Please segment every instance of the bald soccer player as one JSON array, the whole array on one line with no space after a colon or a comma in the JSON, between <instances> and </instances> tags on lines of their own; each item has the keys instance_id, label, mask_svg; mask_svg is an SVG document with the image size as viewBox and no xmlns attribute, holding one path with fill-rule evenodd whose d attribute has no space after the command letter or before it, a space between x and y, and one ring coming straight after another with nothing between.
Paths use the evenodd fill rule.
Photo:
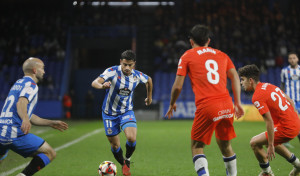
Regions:
<instances>
[{"instance_id":1,"label":"bald soccer player","mask_svg":"<svg viewBox=\"0 0 300 176\"><path fill-rule=\"evenodd\" d=\"M58 120L51 120L43 119L33 113L37 103L38 95L38 88L37 83L42 81L44 73L44 64L39 58L29 58L24 62L23 67L24 77L16 81L16 83L11 88L1 112L0 121L0 163L7 155L9 150L12 150L25 158L29 156L33 158L27 167L20 173L16 176L29 176L33 175L52 161L56 157L56 153L52 147L43 139L33 134L29 133L32 124L39 126L48 126L61 131L67 130L68 126L66 123Z\"/></svg>"}]
</instances>

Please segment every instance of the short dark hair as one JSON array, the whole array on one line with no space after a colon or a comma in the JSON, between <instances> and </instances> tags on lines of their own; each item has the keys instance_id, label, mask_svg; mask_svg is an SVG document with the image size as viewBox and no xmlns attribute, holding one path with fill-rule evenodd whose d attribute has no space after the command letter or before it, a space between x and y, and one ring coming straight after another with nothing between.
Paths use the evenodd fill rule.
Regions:
<instances>
[{"instance_id":1,"label":"short dark hair","mask_svg":"<svg viewBox=\"0 0 300 176\"><path fill-rule=\"evenodd\" d=\"M195 25L191 30L189 35L189 39L190 37L197 45L201 46L205 46L205 45L208 41L211 34L211 33L208 27L207 26L198 24L199 25Z\"/></svg>"},{"instance_id":2,"label":"short dark hair","mask_svg":"<svg viewBox=\"0 0 300 176\"><path fill-rule=\"evenodd\" d=\"M242 76L248 78L248 79L251 78L255 80L257 83L259 80L260 75L260 71L259 69L256 65L252 64L253 65L247 65L243 67L238 69L238 73L241 78Z\"/></svg>"},{"instance_id":3,"label":"short dark hair","mask_svg":"<svg viewBox=\"0 0 300 176\"><path fill-rule=\"evenodd\" d=\"M124 51L121 55L121 59L131 60L136 61L136 57L135 53L131 50L128 50Z\"/></svg>"},{"instance_id":4,"label":"short dark hair","mask_svg":"<svg viewBox=\"0 0 300 176\"><path fill-rule=\"evenodd\" d=\"M289 51L288 56L292 54L294 54L298 57L297 53L293 51L291 52L290 53Z\"/></svg>"}]
</instances>

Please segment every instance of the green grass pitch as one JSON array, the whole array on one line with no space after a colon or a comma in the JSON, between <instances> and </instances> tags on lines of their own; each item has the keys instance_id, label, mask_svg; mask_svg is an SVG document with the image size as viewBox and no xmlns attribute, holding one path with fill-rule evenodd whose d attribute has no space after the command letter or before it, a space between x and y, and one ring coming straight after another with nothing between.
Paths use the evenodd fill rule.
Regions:
<instances>
[{"instance_id":1,"label":"green grass pitch","mask_svg":"<svg viewBox=\"0 0 300 176\"><path fill-rule=\"evenodd\" d=\"M190 132L192 120L165 120L163 121L139 121L138 125L137 148L132 157L132 163L131 171L133 176L191 176L196 175L194 170L190 148ZM85 138L78 142L60 149L57 153L56 159L45 168L36 174L38 176L97 176L98 165L105 160L109 160L117 163L118 175L122 175L121 171L121 167L116 161L111 153L110 146L106 138L104 130ZM238 176L249 176L258 175L260 169L253 153L249 145L251 137L265 131L265 124L262 122L236 122L235 125L237 136L232 142L233 148L237 155ZM69 121L69 129L62 133L56 130L49 128L33 127L31 132L45 139L53 148L57 148L77 139L98 129L103 129L102 121ZM210 175L215 176L225 176L225 171L222 156L213 137L211 145L206 146L205 153L208 160ZM11 151L8 156L0 166L0 176L7 175L6 173L23 164L30 161L30 158L25 159ZM286 160L276 154L276 158L270 163L274 173L279 176L288 175L292 167ZM297 138L289 142L296 148L290 149L296 156L300 157L300 144ZM121 145L125 153L125 138L123 133L121 133ZM15 175L22 169L20 169L9 175Z\"/></svg>"}]
</instances>

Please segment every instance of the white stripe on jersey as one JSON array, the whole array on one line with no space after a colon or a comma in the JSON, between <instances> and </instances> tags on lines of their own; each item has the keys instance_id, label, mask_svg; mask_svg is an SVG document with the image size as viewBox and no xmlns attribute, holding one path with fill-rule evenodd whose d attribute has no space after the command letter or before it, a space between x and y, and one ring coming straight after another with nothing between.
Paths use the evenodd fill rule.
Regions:
<instances>
[{"instance_id":1,"label":"white stripe on jersey","mask_svg":"<svg viewBox=\"0 0 300 176\"><path fill-rule=\"evenodd\" d=\"M109 91L108 93L105 109L105 111L106 113L110 112L108 111L110 102L111 100L110 101L111 97L111 94L112 96L115 86L115 85L117 81L117 77L116 75L111 83L111 86Z\"/></svg>"},{"instance_id":2,"label":"white stripe on jersey","mask_svg":"<svg viewBox=\"0 0 300 176\"><path fill-rule=\"evenodd\" d=\"M117 94L116 94L114 102L112 108L112 113L113 115L117 115L117 112L116 114L117 110L118 103L120 100L120 96ZM123 89L125 87L125 83L126 83L125 77L121 71L121 83L119 89Z\"/></svg>"},{"instance_id":3,"label":"white stripe on jersey","mask_svg":"<svg viewBox=\"0 0 300 176\"><path fill-rule=\"evenodd\" d=\"M103 72L102 76L103 75L104 80L108 79L110 77L114 76L116 72L116 70L111 71L110 69L111 68L107 69Z\"/></svg>"},{"instance_id":4,"label":"white stripe on jersey","mask_svg":"<svg viewBox=\"0 0 300 176\"><path fill-rule=\"evenodd\" d=\"M20 94L20 98L21 96L25 96L25 94L26 94L28 89L26 89L26 88L31 86L31 82L27 82L26 81L25 86L21 92Z\"/></svg>"},{"instance_id":5,"label":"white stripe on jersey","mask_svg":"<svg viewBox=\"0 0 300 176\"><path fill-rule=\"evenodd\" d=\"M34 96L37 95L38 90L38 86L37 85L33 91L33 92L29 97L29 101L31 101Z\"/></svg>"},{"instance_id":6,"label":"white stripe on jersey","mask_svg":"<svg viewBox=\"0 0 300 176\"><path fill-rule=\"evenodd\" d=\"M30 115L31 114L33 109L37 102L38 96L38 94L36 94L35 98L33 100L30 104L27 114ZM31 119L31 116L30 117Z\"/></svg>"},{"instance_id":7,"label":"white stripe on jersey","mask_svg":"<svg viewBox=\"0 0 300 176\"><path fill-rule=\"evenodd\" d=\"M12 126L11 137L12 138L17 138L17 127L16 126Z\"/></svg>"}]
</instances>

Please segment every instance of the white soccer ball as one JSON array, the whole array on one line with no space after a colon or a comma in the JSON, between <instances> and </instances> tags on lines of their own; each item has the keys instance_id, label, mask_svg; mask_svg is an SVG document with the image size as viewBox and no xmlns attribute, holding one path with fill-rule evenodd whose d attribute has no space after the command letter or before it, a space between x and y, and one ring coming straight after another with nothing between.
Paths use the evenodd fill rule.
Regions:
<instances>
[{"instance_id":1,"label":"white soccer ball","mask_svg":"<svg viewBox=\"0 0 300 176\"><path fill-rule=\"evenodd\" d=\"M115 164L113 162L109 161L105 161L103 162L99 165L99 167L98 172L100 176L116 176L117 174L117 168Z\"/></svg>"}]
</instances>

